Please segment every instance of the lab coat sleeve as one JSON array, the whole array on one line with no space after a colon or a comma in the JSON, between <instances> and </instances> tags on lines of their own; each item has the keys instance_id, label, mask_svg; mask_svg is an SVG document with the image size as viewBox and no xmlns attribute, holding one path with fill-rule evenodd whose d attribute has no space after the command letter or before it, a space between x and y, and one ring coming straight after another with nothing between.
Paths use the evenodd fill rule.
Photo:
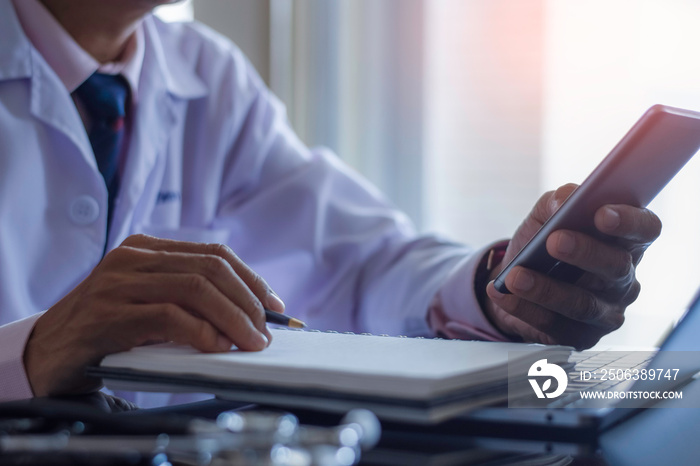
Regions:
<instances>
[{"instance_id":1,"label":"lab coat sleeve","mask_svg":"<svg viewBox=\"0 0 700 466\"><path fill-rule=\"evenodd\" d=\"M312 328L328 330L433 336L428 320L428 310L436 294L452 276L452 288L464 288L451 297L464 325L478 330L484 328L483 336L494 332L476 304L469 276L473 277L474 250L433 235L418 235L408 218L388 202L381 193L325 148L309 149L296 137L287 120L284 107L265 87L245 59L235 59L235 103L230 106L239 110L239 118L231 123L232 133L220 186L219 203L213 228L230 231L228 245L269 282L286 303L288 313L306 319ZM216 92L220 99L227 92Z\"/></svg>"},{"instance_id":2,"label":"lab coat sleeve","mask_svg":"<svg viewBox=\"0 0 700 466\"><path fill-rule=\"evenodd\" d=\"M31 398L33 393L25 371L23 360L24 348L37 320L44 313L39 313L24 319L0 326L0 402Z\"/></svg>"}]
</instances>

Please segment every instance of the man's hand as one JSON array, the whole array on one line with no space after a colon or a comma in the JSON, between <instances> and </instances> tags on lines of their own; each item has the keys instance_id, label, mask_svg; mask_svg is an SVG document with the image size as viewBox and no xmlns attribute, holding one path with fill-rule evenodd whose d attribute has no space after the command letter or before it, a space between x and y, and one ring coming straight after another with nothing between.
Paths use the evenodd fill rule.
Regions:
<instances>
[{"instance_id":1,"label":"man's hand","mask_svg":"<svg viewBox=\"0 0 700 466\"><path fill-rule=\"evenodd\" d=\"M661 221L651 211L624 205L610 205L598 209L594 219L597 229L611 238L605 242L579 232L562 230L552 233L547 240L547 251L554 258L576 266L586 272L575 284L564 283L523 267L516 267L507 275L505 283L512 294L504 295L497 291L491 281L487 287L486 315L506 335L534 342L572 345L579 349L590 348L604 335L620 327L624 321L624 310L638 297L640 285L635 276L635 270L645 250L661 233ZM509 245L502 263L493 272L491 279L512 259L577 186L570 184L543 195L517 231Z\"/></svg>"},{"instance_id":2,"label":"man's hand","mask_svg":"<svg viewBox=\"0 0 700 466\"><path fill-rule=\"evenodd\" d=\"M284 304L270 289L263 279L256 274L227 247L222 245L189 243L138 235L127 238L121 246L110 252L83 282L39 318L26 346L24 357L25 367L35 396L77 393L99 389L99 381L84 377L85 367L98 363L106 355L153 342L171 341L192 346L206 352L226 351L234 344L243 350L263 350L272 338L265 324L264 307L280 312L284 312Z\"/></svg>"}]
</instances>

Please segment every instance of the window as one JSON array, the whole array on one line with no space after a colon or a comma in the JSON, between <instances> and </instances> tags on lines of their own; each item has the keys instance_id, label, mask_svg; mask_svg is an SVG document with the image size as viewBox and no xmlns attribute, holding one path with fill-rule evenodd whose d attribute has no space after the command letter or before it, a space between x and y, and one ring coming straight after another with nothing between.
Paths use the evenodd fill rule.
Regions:
<instances>
[{"instance_id":1,"label":"window","mask_svg":"<svg viewBox=\"0 0 700 466\"><path fill-rule=\"evenodd\" d=\"M645 109L656 103L700 110L700 62L695 59L700 33L693 25L700 12L700 4L687 0L669 0L662 2L647 0L625 0L582 2L570 0L548 0L546 12L546 73L542 176L544 188L554 186L566 180L581 180L613 146ZM650 206L664 221L662 236L648 251L637 272L643 291L639 299L627 311L627 321L621 329L605 339L607 343L647 344L658 340L689 303L700 283L700 243L700 174L700 156L696 156Z\"/></svg>"},{"instance_id":2,"label":"window","mask_svg":"<svg viewBox=\"0 0 700 466\"><path fill-rule=\"evenodd\" d=\"M164 21L172 22L177 21L189 21L193 20L193 13L192 0L186 0L170 5L164 5L159 7L155 10L155 14Z\"/></svg>"},{"instance_id":3,"label":"window","mask_svg":"<svg viewBox=\"0 0 700 466\"><path fill-rule=\"evenodd\" d=\"M567 182L581 182L649 106L658 103L700 110L700 62L694 58L700 34L692 24L700 12L700 4L688 0L657 1L621 0L583 2L572 0L499 0L484 2L477 0L432 0L427 2L426 67L426 131L428 143L424 155L428 173L427 225L477 245L511 233L541 193ZM700 210L693 207L700 204L700 157L696 157L650 206L665 222L663 235L647 252L637 274L643 286L641 297L628 309L626 325L603 339L602 344L652 345L659 340L674 320L678 318L700 285L700 244Z\"/></svg>"}]
</instances>

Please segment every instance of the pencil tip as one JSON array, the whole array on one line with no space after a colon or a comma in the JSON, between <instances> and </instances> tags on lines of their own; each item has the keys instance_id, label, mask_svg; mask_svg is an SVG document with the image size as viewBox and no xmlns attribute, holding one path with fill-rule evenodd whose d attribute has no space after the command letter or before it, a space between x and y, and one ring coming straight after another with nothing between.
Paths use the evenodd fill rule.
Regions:
<instances>
[{"instance_id":1,"label":"pencil tip","mask_svg":"<svg viewBox=\"0 0 700 466\"><path fill-rule=\"evenodd\" d=\"M290 318L288 325L289 327L296 328L306 328L307 326L305 323L299 320L294 318Z\"/></svg>"}]
</instances>

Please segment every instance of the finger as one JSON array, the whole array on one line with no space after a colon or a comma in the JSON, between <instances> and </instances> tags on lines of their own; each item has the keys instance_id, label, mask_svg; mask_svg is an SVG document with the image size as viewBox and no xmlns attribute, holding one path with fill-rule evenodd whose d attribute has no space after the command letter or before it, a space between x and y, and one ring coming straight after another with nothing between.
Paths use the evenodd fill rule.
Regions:
<instances>
[{"instance_id":1,"label":"finger","mask_svg":"<svg viewBox=\"0 0 700 466\"><path fill-rule=\"evenodd\" d=\"M558 209L578 187L578 185L573 183L568 183L561 186L554 191L551 200L551 207L554 211Z\"/></svg>"},{"instance_id":2,"label":"finger","mask_svg":"<svg viewBox=\"0 0 700 466\"><path fill-rule=\"evenodd\" d=\"M556 190L545 193L537 204L535 204L535 210L532 212L535 218L542 223L546 222L561 206L578 187L578 185L573 183L569 183L557 188Z\"/></svg>"},{"instance_id":3,"label":"finger","mask_svg":"<svg viewBox=\"0 0 700 466\"><path fill-rule=\"evenodd\" d=\"M546 344L555 344L557 343L553 337L535 328L531 325L521 320L512 314L506 311L499 306L494 309L495 318L499 323L499 329L512 340L515 341L519 338L526 342L530 342ZM502 298L509 295L504 295L497 291L493 285L487 286L487 295L495 302L500 303Z\"/></svg>"},{"instance_id":4,"label":"finger","mask_svg":"<svg viewBox=\"0 0 700 466\"><path fill-rule=\"evenodd\" d=\"M549 235L546 241L547 252L554 258L575 266L583 270L610 281L620 286L626 286L632 282L634 275L634 265L631 253L621 247L608 244L579 232L564 230L558 230Z\"/></svg>"},{"instance_id":5,"label":"finger","mask_svg":"<svg viewBox=\"0 0 700 466\"><path fill-rule=\"evenodd\" d=\"M269 341L271 336L265 324L264 306L279 312L284 312L284 305L260 276L256 274L227 247L223 245L185 242L155 238L147 235L134 235L126 239L119 249L131 249L137 251L149 251L159 253L146 258L141 257L131 263L139 263L138 270L188 273L197 272L206 276L226 295L246 312L256 327L267 336ZM173 253L181 256L172 257Z\"/></svg>"},{"instance_id":6,"label":"finger","mask_svg":"<svg viewBox=\"0 0 700 466\"><path fill-rule=\"evenodd\" d=\"M647 209L634 207L627 205L609 205L598 209L594 217L594 222L597 229L603 233L612 236L618 237L634 243L648 245L658 238L661 232L662 224L660 220L654 213Z\"/></svg>"},{"instance_id":7,"label":"finger","mask_svg":"<svg viewBox=\"0 0 700 466\"><path fill-rule=\"evenodd\" d=\"M166 303L162 304L148 304L132 306L124 313L138 316L133 319L139 323L138 327L140 335L140 341L136 344L141 344L153 340L170 341L180 344L187 344L201 351L210 352L219 352L231 350L232 342L207 321L192 315L177 305Z\"/></svg>"},{"instance_id":8,"label":"finger","mask_svg":"<svg viewBox=\"0 0 700 466\"><path fill-rule=\"evenodd\" d=\"M223 244L205 244L206 254L214 255L220 257L226 261L264 306L277 312L284 312L285 306L281 299L275 294L267 283L260 275L255 272L242 260L237 256L231 248Z\"/></svg>"},{"instance_id":9,"label":"finger","mask_svg":"<svg viewBox=\"0 0 700 466\"><path fill-rule=\"evenodd\" d=\"M616 303L617 305L626 307L632 304L638 297L641 290L641 286L633 271L631 275L631 282L628 284L622 284L603 279L591 273L584 273L580 279L576 281L576 285L592 292L611 303Z\"/></svg>"},{"instance_id":10,"label":"finger","mask_svg":"<svg viewBox=\"0 0 700 466\"><path fill-rule=\"evenodd\" d=\"M536 203L530 215L533 219L541 225L546 222L571 194L578 186L578 185L570 183L562 186L555 190L544 193Z\"/></svg>"},{"instance_id":11,"label":"finger","mask_svg":"<svg viewBox=\"0 0 700 466\"><path fill-rule=\"evenodd\" d=\"M222 244L216 244L196 243L156 238L146 235L132 235L122 245L158 251L218 256L227 262L231 268L242 280L264 306L277 312L284 312L284 303L272 290L263 278L256 273L227 246Z\"/></svg>"},{"instance_id":12,"label":"finger","mask_svg":"<svg viewBox=\"0 0 700 466\"><path fill-rule=\"evenodd\" d=\"M504 261L508 262L537 232L547 220L551 217L577 186L573 184L569 184L561 187L555 191L551 191L542 195L518 229L516 234L510 242Z\"/></svg>"},{"instance_id":13,"label":"finger","mask_svg":"<svg viewBox=\"0 0 700 466\"><path fill-rule=\"evenodd\" d=\"M244 311L256 328L270 338L265 322L264 311L263 307L259 300L223 258L213 255L167 252L167 251L138 248L123 245L106 256L101 267L128 268L130 272L136 271L146 274L169 273L192 274L198 274L210 282L236 306ZM115 281L103 285L111 288L128 286L133 283L129 278L130 274L124 274L127 283ZM118 291L117 296L129 291ZM132 294L131 300L140 298ZM143 246L142 242L137 245Z\"/></svg>"},{"instance_id":14,"label":"finger","mask_svg":"<svg viewBox=\"0 0 700 466\"><path fill-rule=\"evenodd\" d=\"M510 293L509 295L496 296L495 303L509 315L521 322L526 324L541 333L551 338L552 335L564 333L566 327L570 326L567 318L562 315L533 303ZM517 326L517 322L510 323Z\"/></svg>"},{"instance_id":15,"label":"finger","mask_svg":"<svg viewBox=\"0 0 700 466\"><path fill-rule=\"evenodd\" d=\"M139 256L138 265L134 268L139 271L151 274L158 273L196 274L205 278L218 289L221 294L246 313L253 324L257 329L265 333L267 329L265 323L264 308L259 299L238 275L227 261L218 255L177 252L170 252L158 250L138 249Z\"/></svg>"},{"instance_id":16,"label":"finger","mask_svg":"<svg viewBox=\"0 0 700 466\"><path fill-rule=\"evenodd\" d=\"M227 261L246 284L267 308L276 312L284 313L285 309L285 304L264 279L251 268L229 247L223 244L209 246L215 248L215 252Z\"/></svg>"},{"instance_id":17,"label":"finger","mask_svg":"<svg viewBox=\"0 0 700 466\"><path fill-rule=\"evenodd\" d=\"M213 284L202 275L185 273L145 273L140 275L124 290L132 301L153 304L174 304L183 309L199 316L211 324L240 348L246 350L259 350L265 348L268 344L269 340L253 323L243 310L219 291Z\"/></svg>"},{"instance_id":18,"label":"finger","mask_svg":"<svg viewBox=\"0 0 700 466\"><path fill-rule=\"evenodd\" d=\"M547 344L560 344L573 346L579 349L589 348L595 344L605 332L600 329L590 325L574 321L534 303L510 294L506 295L499 293L492 285L487 288L487 294L501 310L498 318L526 341Z\"/></svg>"},{"instance_id":19,"label":"finger","mask_svg":"<svg viewBox=\"0 0 700 466\"><path fill-rule=\"evenodd\" d=\"M523 267L515 267L506 278L506 285L513 293L513 299L521 298L521 299L554 312L572 320L589 324L609 331L619 328L624 321L624 316L617 306L611 306L589 291L577 286L556 280Z\"/></svg>"}]
</instances>

